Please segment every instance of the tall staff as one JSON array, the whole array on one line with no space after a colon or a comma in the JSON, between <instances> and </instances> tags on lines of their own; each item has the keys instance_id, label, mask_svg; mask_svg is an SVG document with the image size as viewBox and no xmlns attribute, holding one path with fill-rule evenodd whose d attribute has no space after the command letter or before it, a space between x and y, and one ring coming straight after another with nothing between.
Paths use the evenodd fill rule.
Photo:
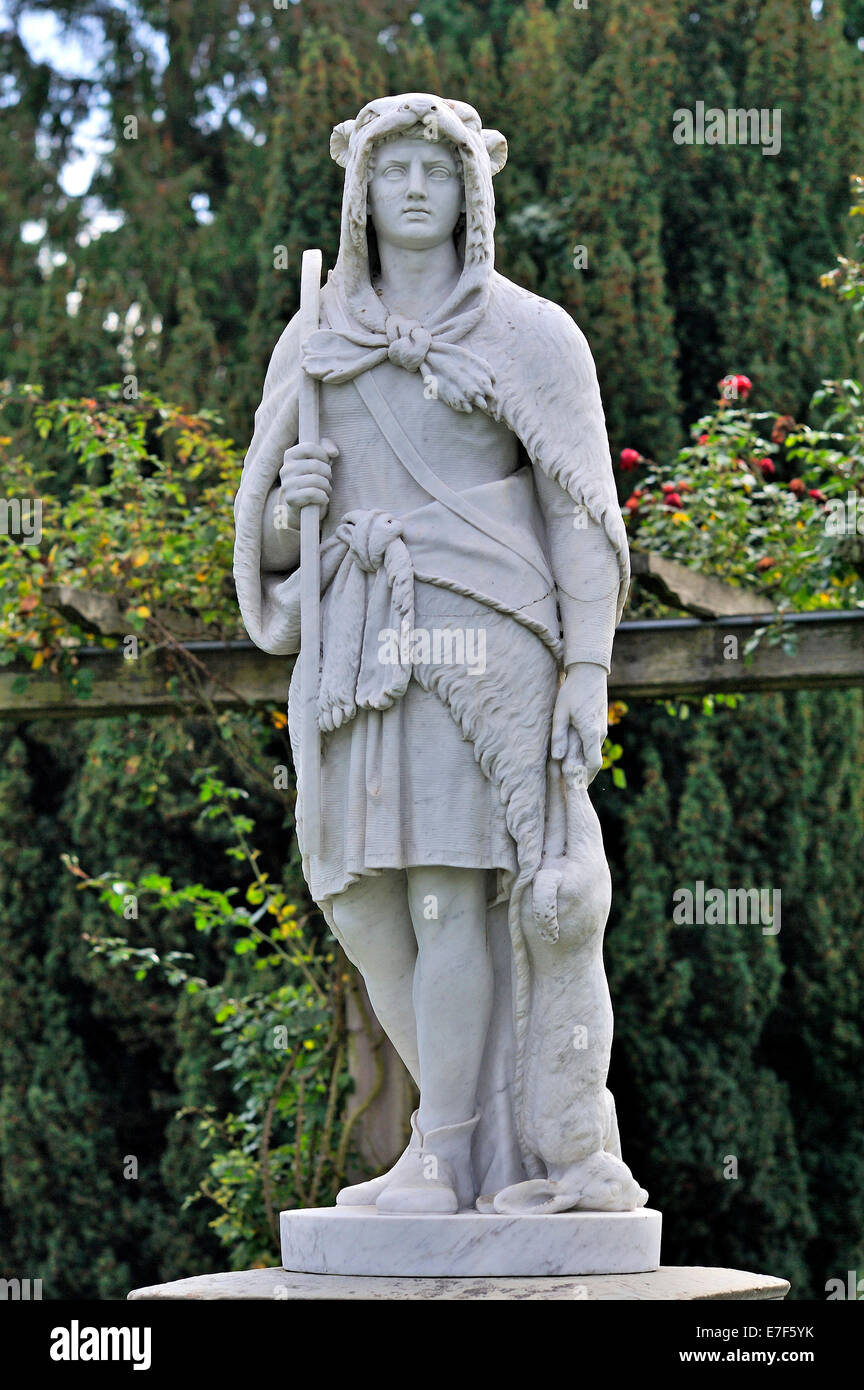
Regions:
<instances>
[{"instance_id":1,"label":"tall staff","mask_svg":"<svg viewBox=\"0 0 864 1390\"><path fill-rule=\"evenodd\" d=\"M301 730L300 761L302 797L304 852L309 856L321 854L321 830L320 733L317 713L320 645L320 569L319 546L320 520L318 506L306 504L300 511L301 646L300 651ZM299 318L301 349L311 334L318 330L322 263L322 252L317 249L307 249L302 256ZM300 444L315 445L319 444L319 383L301 369L298 436Z\"/></svg>"}]
</instances>

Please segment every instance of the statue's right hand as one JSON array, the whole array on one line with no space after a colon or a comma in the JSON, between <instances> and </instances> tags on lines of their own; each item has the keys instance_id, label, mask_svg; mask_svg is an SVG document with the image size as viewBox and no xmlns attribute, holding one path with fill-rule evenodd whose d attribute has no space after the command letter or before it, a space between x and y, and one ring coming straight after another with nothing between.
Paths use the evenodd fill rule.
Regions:
<instances>
[{"instance_id":1,"label":"statue's right hand","mask_svg":"<svg viewBox=\"0 0 864 1390\"><path fill-rule=\"evenodd\" d=\"M338 456L338 448L329 440L323 438L320 444L297 444L285 451L280 473L281 496L280 500L296 513L307 504L320 507L322 517L326 514L331 494L331 461Z\"/></svg>"}]
</instances>

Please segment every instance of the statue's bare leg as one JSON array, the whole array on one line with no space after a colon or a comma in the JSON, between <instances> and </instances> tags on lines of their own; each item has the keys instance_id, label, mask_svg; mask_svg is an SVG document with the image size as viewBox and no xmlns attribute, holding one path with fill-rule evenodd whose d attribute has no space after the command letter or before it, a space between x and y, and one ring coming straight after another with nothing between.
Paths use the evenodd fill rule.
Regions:
<instances>
[{"instance_id":1,"label":"statue's bare leg","mask_svg":"<svg viewBox=\"0 0 864 1390\"><path fill-rule=\"evenodd\" d=\"M493 973L486 932L486 874L484 870L433 866L408 869L408 903L418 947L413 990L420 1062L421 1094L418 1121L422 1133L465 1121L474 1116L479 1075L492 1007Z\"/></svg>"},{"instance_id":2,"label":"statue's bare leg","mask_svg":"<svg viewBox=\"0 0 864 1390\"><path fill-rule=\"evenodd\" d=\"M408 869L408 902L418 946L413 993L420 1064L420 1109L412 1118L412 1142L375 1201L381 1213L451 1213L474 1206L476 1194L471 1158L472 1139L478 1116L476 1108L478 1082L492 1006L493 972L486 934L486 871L435 866Z\"/></svg>"},{"instance_id":3,"label":"statue's bare leg","mask_svg":"<svg viewBox=\"0 0 864 1390\"><path fill-rule=\"evenodd\" d=\"M375 876L364 876L331 900L331 912L338 937L348 957L362 975L375 1015L417 1084L420 1076L415 1018L412 994L417 948L409 907L405 871L391 870Z\"/></svg>"},{"instance_id":4,"label":"statue's bare leg","mask_svg":"<svg viewBox=\"0 0 864 1390\"><path fill-rule=\"evenodd\" d=\"M332 900L333 921L347 953L363 974L376 1015L408 1064L410 1056L417 1057L421 1089L421 1109L412 1119L412 1138L408 1148L388 1174L343 1190L337 1200L344 1205L377 1203L380 1211L451 1211L474 1204L474 1188L470 1154L476 1114L477 1087L492 1006L493 972L486 936L486 871L434 866L365 878Z\"/></svg>"}]
</instances>

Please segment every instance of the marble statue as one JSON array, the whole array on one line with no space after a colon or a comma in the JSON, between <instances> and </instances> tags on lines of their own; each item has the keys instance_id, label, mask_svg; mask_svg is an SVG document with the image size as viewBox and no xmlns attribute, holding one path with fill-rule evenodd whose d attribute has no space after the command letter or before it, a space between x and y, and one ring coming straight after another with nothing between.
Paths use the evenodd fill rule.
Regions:
<instances>
[{"instance_id":1,"label":"marble statue","mask_svg":"<svg viewBox=\"0 0 864 1390\"><path fill-rule=\"evenodd\" d=\"M405 1151L390 1170L338 1193L337 1212L360 1208L373 1218L511 1216L637 1211L648 1199L621 1157L613 1096L606 1087L613 1019L601 954L611 883L588 786L601 766L612 642L629 584L628 548L616 492L594 364L586 340L567 312L495 272L493 176L506 164L507 142L464 103L412 92L373 101L333 130L330 153L345 171L339 256L322 290L317 330L302 342L298 317L287 325L272 354L236 501L235 583L251 640L270 654L296 654L300 635L300 513L316 506L320 520L320 639L317 687L321 810L315 854L298 771L298 836L308 888L346 954L363 976L375 1013L420 1089ZM298 402L303 381L318 383L320 442L298 444ZM298 662L289 697L289 732L299 763Z\"/></svg>"}]
</instances>

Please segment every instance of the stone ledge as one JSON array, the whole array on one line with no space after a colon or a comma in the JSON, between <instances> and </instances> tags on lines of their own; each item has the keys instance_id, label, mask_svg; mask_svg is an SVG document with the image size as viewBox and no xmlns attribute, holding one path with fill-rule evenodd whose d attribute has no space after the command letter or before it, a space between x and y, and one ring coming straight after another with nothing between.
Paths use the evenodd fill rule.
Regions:
<instances>
[{"instance_id":1,"label":"stone ledge","mask_svg":"<svg viewBox=\"0 0 864 1390\"><path fill-rule=\"evenodd\" d=\"M415 1300L538 1300L542 1301L641 1300L669 1301L692 1300L783 1300L790 1289L788 1280L727 1268L661 1266L656 1271L644 1274L517 1278L404 1278L290 1273L278 1268L210 1274L132 1290L128 1300L260 1300L292 1301L349 1300L384 1301Z\"/></svg>"}]
</instances>

